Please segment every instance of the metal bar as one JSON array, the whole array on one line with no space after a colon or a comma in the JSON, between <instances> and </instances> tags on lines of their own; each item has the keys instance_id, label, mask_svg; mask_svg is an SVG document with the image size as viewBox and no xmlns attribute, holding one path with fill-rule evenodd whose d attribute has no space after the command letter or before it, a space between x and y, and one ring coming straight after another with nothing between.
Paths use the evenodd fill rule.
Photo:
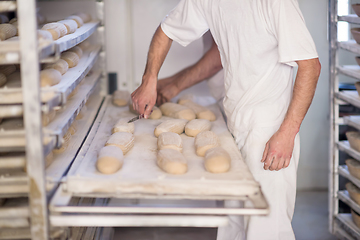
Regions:
<instances>
[{"instance_id":1,"label":"metal bar","mask_svg":"<svg viewBox=\"0 0 360 240\"><path fill-rule=\"evenodd\" d=\"M360 206L354 201L350 198L348 191L339 191L339 199L345 203L349 206L355 211L359 213L360 213Z\"/></svg>"},{"instance_id":2,"label":"metal bar","mask_svg":"<svg viewBox=\"0 0 360 240\"><path fill-rule=\"evenodd\" d=\"M337 149L334 147L336 142L338 142L338 125L336 125L337 120L338 116L338 106L335 101L335 93L338 92L338 79L336 75L337 55L337 23L338 19L337 14L337 0L329 0L329 44L329 68L330 82L329 87L330 95L330 122L331 126L330 128L329 151L329 163L330 167L329 178L329 231L334 234L334 218L338 212L338 201L336 197L336 194L338 190L338 178L337 167L339 159Z\"/></svg>"},{"instance_id":3,"label":"metal bar","mask_svg":"<svg viewBox=\"0 0 360 240\"><path fill-rule=\"evenodd\" d=\"M352 219L351 214L338 214L336 217L336 218L339 222L345 229L351 235L356 239L360 239L360 230L355 224Z\"/></svg>"},{"instance_id":4,"label":"metal bar","mask_svg":"<svg viewBox=\"0 0 360 240\"><path fill-rule=\"evenodd\" d=\"M348 179L349 180L358 187L360 188L360 180L354 177L350 174L346 165L342 166L339 166L339 171L340 175Z\"/></svg>"},{"instance_id":5,"label":"metal bar","mask_svg":"<svg viewBox=\"0 0 360 240\"><path fill-rule=\"evenodd\" d=\"M339 16L338 19L339 21L343 21L355 24L360 24L360 18L355 14L349 14L351 15ZM336 13L337 15L337 10Z\"/></svg>"},{"instance_id":6,"label":"metal bar","mask_svg":"<svg viewBox=\"0 0 360 240\"><path fill-rule=\"evenodd\" d=\"M348 40L350 41L338 42L338 47L345 50L349 51L356 54L360 54L360 45L355 42L357 41L353 40Z\"/></svg>"},{"instance_id":7,"label":"metal bar","mask_svg":"<svg viewBox=\"0 0 360 240\"><path fill-rule=\"evenodd\" d=\"M158 215L154 216L144 215L130 215L120 216L98 215L78 215L74 216L60 215L54 215L50 216L51 226L72 226L79 227L83 226L92 227L96 227L100 226L105 227L111 227L122 226L135 227L139 226L143 227L146 226L150 227L161 226L168 227L172 226L181 227L216 227L228 225L228 216L166 216Z\"/></svg>"},{"instance_id":8,"label":"metal bar","mask_svg":"<svg viewBox=\"0 0 360 240\"><path fill-rule=\"evenodd\" d=\"M37 30L36 13L36 0L18 0L19 32L21 36L27 36L20 39L21 59L21 78L23 91L24 107L24 123L26 131L26 139L27 143L26 148L27 170L29 178L29 199L30 207L31 233L32 239L43 240L48 239L49 228L48 223L47 203L45 185L45 177L44 154L42 130L39 73L39 65L38 46L36 30Z\"/></svg>"},{"instance_id":9,"label":"metal bar","mask_svg":"<svg viewBox=\"0 0 360 240\"><path fill-rule=\"evenodd\" d=\"M337 143L337 145L339 149L340 150L345 152L352 157L357 160L360 161L360 153L350 147L350 145L348 141L341 141Z\"/></svg>"}]
</instances>

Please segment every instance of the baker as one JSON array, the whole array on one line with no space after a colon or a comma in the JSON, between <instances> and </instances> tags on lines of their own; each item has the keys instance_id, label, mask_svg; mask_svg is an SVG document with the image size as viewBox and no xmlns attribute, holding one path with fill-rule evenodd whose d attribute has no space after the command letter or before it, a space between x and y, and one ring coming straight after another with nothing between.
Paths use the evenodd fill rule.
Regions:
<instances>
[{"instance_id":1,"label":"baker","mask_svg":"<svg viewBox=\"0 0 360 240\"><path fill-rule=\"evenodd\" d=\"M157 29L151 42L146 66L141 85L132 94L134 109L148 117L157 99L157 76L173 40L184 46L199 38L209 29L218 47L224 72L225 88L224 106L228 127L234 137L243 157L254 177L260 184L270 206L271 212L267 217L251 217L244 226L240 220L232 221L229 226L218 230L218 240L236 240L245 238L249 240L288 240L295 239L291 224L295 204L296 186L296 176L300 147L298 132L313 98L321 68L314 43L308 31L296 0L221 0L217 1L205 0L181 0L177 7L170 12ZM293 67L298 64L298 70L294 83L293 78Z\"/></svg>"}]
</instances>

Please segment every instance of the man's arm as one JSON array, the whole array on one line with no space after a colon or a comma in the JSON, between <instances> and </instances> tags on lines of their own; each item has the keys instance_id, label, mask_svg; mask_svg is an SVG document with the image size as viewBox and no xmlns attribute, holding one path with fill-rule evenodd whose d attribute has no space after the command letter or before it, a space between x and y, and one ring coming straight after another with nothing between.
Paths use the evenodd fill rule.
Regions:
<instances>
[{"instance_id":1,"label":"man's arm","mask_svg":"<svg viewBox=\"0 0 360 240\"><path fill-rule=\"evenodd\" d=\"M198 62L193 65L186 68L172 76L158 81L158 89L157 104L161 105L163 103L169 101L174 97L178 95L181 91L194 85L212 76L222 69L222 66L219 51L214 41L213 42L211 47Z\"/></svg>"},{"instance_id":2,"label":"man's arm","mask_svg":"<svg viewBox=\"0 0 360 240\"><path fill-rule=\"evenodd\" d=\"M289 166L294 146L295 135L299 132L301 124L309 108L313 98L320 73L321 67L318 57L316 59L297 61L298 66L298 70L293 91L293 96L285 118L279 129L269 140L266 145L261 162L264 162L264 170L279 170Z\"/></svg>"},{"instance_id":3,"label":"man's arm","mask_svg":"<svg viewBox=\"0 0 360 240\"><path fill-rule=\"evenodd\" d=\"M144 114L144 118L148 118L154 105L155 105L157 93L156 91L158 74L172 43L172 41L162 30L160 26L159 26L156 31L151 42L148 54L146 67L142 79L142 83L131 95L134 109L140 114Z\"/></svg>"}]
</instances>

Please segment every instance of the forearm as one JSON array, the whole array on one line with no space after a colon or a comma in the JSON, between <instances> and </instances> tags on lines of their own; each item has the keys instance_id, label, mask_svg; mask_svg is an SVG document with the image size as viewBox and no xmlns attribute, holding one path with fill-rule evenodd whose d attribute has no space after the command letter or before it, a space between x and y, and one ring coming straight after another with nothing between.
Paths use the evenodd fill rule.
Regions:
<instances>
[{"instance_id":1,"label":"forearm","mask_svg":"<svg viewBox=\"0 0 360 240\"><path fill-rule=\"evenodd\" d=\"M179 90L181 91L194 85L212 76L222 69L222 66L219 52L215 43L214 42L209 51L195 64L186 68L173 76L172 78L175 79L175 83Z\"/></svg>"},{"instance_id":2,"label":"forearm","mask_svg":"<svg viewBox=\"0 0 360 240\"><path fill-rule=\"evenodd\" d=\"M293 92L293 96L291 102L284 120L279 130L281 131L285 131L294 136L299 132L301 124L310 106L315 93L315 91L318 80L320 74L321 66L318 59L310 59L310 60L297 61L299 67L295 81Z\"/></svg>"},{"instance_id":3,"label":"forearm","mask_svg":"<svg viewBox=\"0 0 360 240\"><path fill-rule=\"evenodd\" d=\"M156 85L157 77L161 67L172 44L172 40L163 32L160 26L159 26L156 31L151 42L147 58L147 61L142 81L143 84L155 84L156 87Z\"/></svg>"}]
</instances>

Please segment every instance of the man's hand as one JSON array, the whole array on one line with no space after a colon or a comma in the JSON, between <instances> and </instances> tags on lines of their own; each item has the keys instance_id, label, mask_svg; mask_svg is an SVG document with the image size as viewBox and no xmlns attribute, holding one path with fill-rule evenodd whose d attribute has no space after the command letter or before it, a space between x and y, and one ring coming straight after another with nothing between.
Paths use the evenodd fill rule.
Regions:
<instances>
[{"instance_id":1,"label":"man's hand","mask_svg":"<svg viewBox=\"0 0 360 240\"><path fill-rule=\"evenodd\" d=\"M152 80L154 81L146 81L146 83L143 82L131 95L133 104L133 108L140 114L144 114L144 118L148 118L150 116L152 108L154 107L156 100L157 95L156 90L156 80Z\"/></svg>"},{"instance_id":2,"label":"man's hand","mask_svg":"<svg viewBox=\"0 0 360 240\"><path fill-rule=\"evenodd\" d=\"M179 88L176 83L175 79L173 77L169 77L158 81L157 90L157 104L160 105L166 102L168 102L173 98L179 94L181 90Z\"/></svg>"},{"instance_id":3,"label":"man's hand","mask_svg":"<svg viewBox=\"0 0 360 240\"><path fill-rule=\"evenodd\" d=\"M264 169L273 171L274 170L278 171L289 166L293 151L294 145L295 135L284 131L278 130L270 139L266 144L265 148L261 162L265 163L264 164Z\"/></svg>"}]
</instances>

